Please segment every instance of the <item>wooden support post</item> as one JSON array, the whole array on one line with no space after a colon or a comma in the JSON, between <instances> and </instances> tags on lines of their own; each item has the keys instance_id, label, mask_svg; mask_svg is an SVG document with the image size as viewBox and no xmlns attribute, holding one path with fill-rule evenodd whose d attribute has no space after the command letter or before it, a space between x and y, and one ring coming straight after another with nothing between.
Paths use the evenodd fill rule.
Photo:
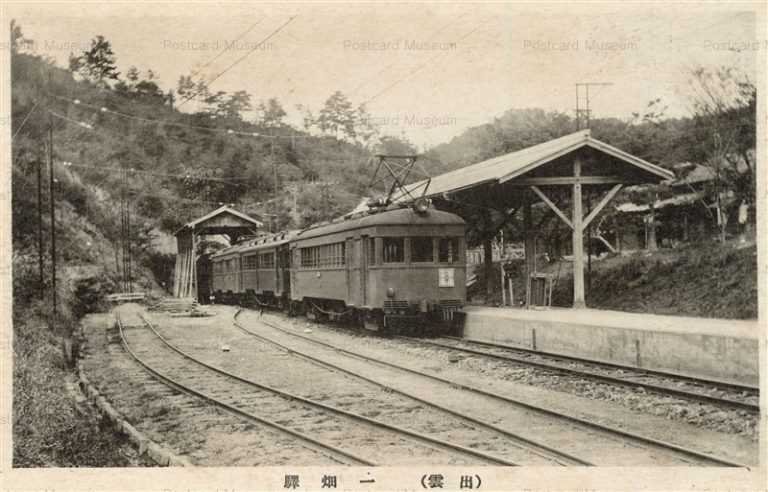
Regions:
<instances>
[{"instance_id":1,"label":"wooden support post","mask_svg":"<svg viewBox=\"0 0 768 492\"><path fill-rule=\"evenodd\" d=\"M583 230L582 193L581 183L576 182L573 186L572 214L573 270L574 294L573 303L573 308L586 308L584 286L584 263ZM577 157L573 163L574 176L578 178L581 174L581 162Z\"/></svg>"},{"instance_id":2,"label":"wooden support post","mask_svg":"<svg viewBox=\"0 0 768 492\"><path fill-rule=\"evenodd\" d=\"M493 274L492 241L491 237L487 237L483 240L484 256L484 270L486 281L486 296L485 303L490 305L490 300L493 289L493 280L492 278Z\"/></svg>"},{"instance_id":3,"label":"wooden support post","mask_svg":"<svg viewBox=\"0 0 768 492\"><path fill-rule=\"evenodd\" d=\"M189 240L188 263L187 276L188 274L186 292L184 297L190 297L192 289L193 275L194 252L192 251L193 245L193 235L191 232Z\"/></svg>"},{"instance_id":4,"label":"wooden support post","mask_svg":"<svg viewBox=\"0 0 768 492\"><path fill-rule=\"evenodd\" d=\"M181 254L180 284L178 297L184 297L184 293L186 282L187 264L186 262L187 258L186 245L185 243Z\"/></svg>"},{"instance_id":5,"label":"wooden support post","mask_svg":"<svg viewBox=\"0 0 768 492\"><path fill-rule=\"evenodd\" d=\"M524 284L526 287L526 307L528 309L531 297L530 288L531 288L530 279L531 274L535 272L536 268L535 247L535 232L532 226L532 219L530 194L526 191L524 195L523 223L524 227L524 244L525 266L524 272L525 274Z\"/></svg>"},{"instance_id":6,"label":"wooden support post","mask_svg":"<svg viewBox=\"0 0 768 492\"><path fill-rule=\"evenodd\" d=\"M179 243L177 238L177 253L175 262L174 277L173 293L174 297L179 297L180 282L181 260L181 252Z\"/></svg>"},{"instance_id":7,"label":"wooden support post","mask_svg":"<svg viewBox=\"0 0 768 492\"><path fill-rule=\"evenodd\" d=\"M192 297L197 298L197 240L194 229L192 231L192 285L190 290Z\"/></svg>"}]
</instances>

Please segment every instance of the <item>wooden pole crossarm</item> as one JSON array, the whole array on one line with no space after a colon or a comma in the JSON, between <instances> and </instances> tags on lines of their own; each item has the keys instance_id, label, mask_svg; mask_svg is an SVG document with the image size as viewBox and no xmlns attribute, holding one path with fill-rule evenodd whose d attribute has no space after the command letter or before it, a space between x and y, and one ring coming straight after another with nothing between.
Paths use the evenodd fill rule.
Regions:
<instances>
[{"instance_id":1,"label":"wooden pole crossarm","mask_svg":"<svg viewBox=\"0 0 768 492\"><path fill-rule=\"evenodd\" d=\"M573 224L569 218L542 192L537 186L533 185L531 188L545 204L547 204L560 218L562 220L572 229L574 228Z\"/></svg>"},{"instance_id":2,"label":"wooden pole crossarm","mask_svg":"<svg viewBox=\"0 0 768 492\"><path fill-rule=\"evenodd\" d=\"M601 211L618 192L622 188L623 184L618 184L614 186L588 215L584 220L582 226L585 229L591 222Z\"/></svg>"}]
</instances>

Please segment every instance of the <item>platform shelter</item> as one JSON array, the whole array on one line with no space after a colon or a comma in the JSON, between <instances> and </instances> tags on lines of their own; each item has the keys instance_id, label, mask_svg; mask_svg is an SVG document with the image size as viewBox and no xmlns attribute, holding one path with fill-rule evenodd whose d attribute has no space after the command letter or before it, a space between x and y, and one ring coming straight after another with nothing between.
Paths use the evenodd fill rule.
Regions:
<instances>
[{"instance_id":1,"label":"platform shelter","mask_svg":"<svg viewBox=\"0 0 768 492\"><path fill-rule=\"evenodd\" d=\"M624 186L658 182L674 178L674 173L591 137L590 130L583 130L530 147L473 164L408 186L410 190L420 190L427 186L424 195L431 198L436 207L456 213L470 222L484 219L477 210L498 211L502 219L485 227L495 233L522 209L525 242L527 275L535 269L534 248L535 227L531 220L531 206L535 203L543 203L571 230L573 253L573 304L575 308L585 307L584 276L584 232L611 200ZM404 201L411 198L404 192L393 199ZM585 194L589 203L595 206L585 206Z\"/></svg>"},{"instance_id":2,"label":"platform shelter","mask_svg":"<svg viewBox=\"0 0 768 492\"><path fill-rule=\"evenodd\" d=\"M184 225L174 233L177 245L177 252L174 282L174 297L197 297L197 246L200 236L213 235L223 235L232 243L236 242L239 237L246 235L254 235L263 224L247 215L227 206L223 206L206 215Z\"/></svg>"}]
</instances>

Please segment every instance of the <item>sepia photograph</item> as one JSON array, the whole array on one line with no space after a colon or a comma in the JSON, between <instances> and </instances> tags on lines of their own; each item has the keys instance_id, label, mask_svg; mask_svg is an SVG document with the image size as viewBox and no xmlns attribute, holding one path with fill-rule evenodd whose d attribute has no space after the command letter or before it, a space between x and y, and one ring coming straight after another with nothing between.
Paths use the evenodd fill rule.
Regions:
<instances>
[{"instance_id":1,"label":"sepia photograph","mask_svg":"<svg viewBox=\"0 0 768 492\"><path fill-rule=\"evenodd\" d=\"M609 490L765 490L765 342L765 71L768 42L765 3L438 2L10 2L0 8L6 41L0 46L3 81L3 256L2 482L5 490Z\"/></svg>"}]
</instances>

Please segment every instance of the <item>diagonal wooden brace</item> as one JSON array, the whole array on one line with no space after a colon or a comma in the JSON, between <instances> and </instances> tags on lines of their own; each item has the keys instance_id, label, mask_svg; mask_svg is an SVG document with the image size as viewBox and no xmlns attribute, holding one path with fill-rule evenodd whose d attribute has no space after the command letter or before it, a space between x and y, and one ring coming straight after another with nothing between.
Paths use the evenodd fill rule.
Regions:
<instances>
[{"instance_id":1,"label":"diagonal wooden brace","mask_svg":"<svg viewBox=\"0 0 768 492\"><path fill-rule=\"evenodd\" d=\"M623 184L616 184L603 198L596 206L587 216L584 220L582 226L584 230L590 223L602 210L608 203L618 192L622 188Z\"/></svg>"},{"instance_id":2,"label":"diagonal wooden brace","mask_svg":"<svg viewBox=\"0 0 768 492\"><path fill-rule=\"evenodd\" d=\"M545 204L546 204L572 229L574 227L572 222L537 186L533 185L532 184L531 188Z\"/></svg>"}]
</instances>

